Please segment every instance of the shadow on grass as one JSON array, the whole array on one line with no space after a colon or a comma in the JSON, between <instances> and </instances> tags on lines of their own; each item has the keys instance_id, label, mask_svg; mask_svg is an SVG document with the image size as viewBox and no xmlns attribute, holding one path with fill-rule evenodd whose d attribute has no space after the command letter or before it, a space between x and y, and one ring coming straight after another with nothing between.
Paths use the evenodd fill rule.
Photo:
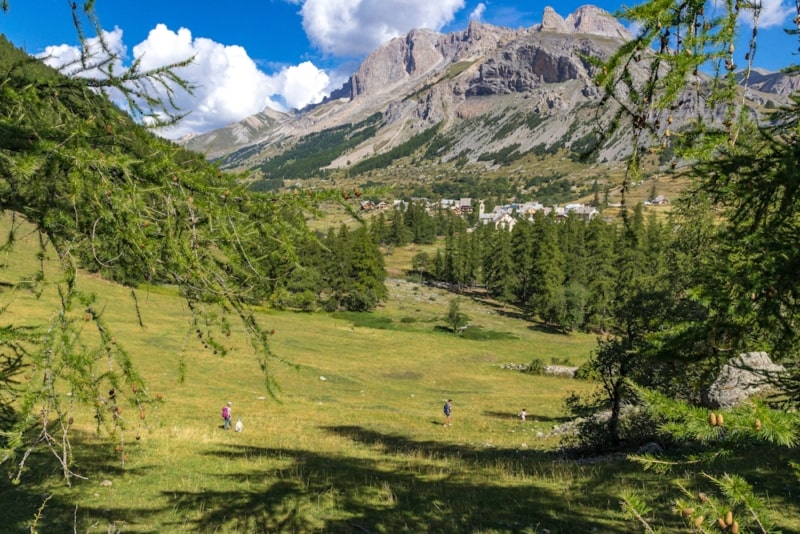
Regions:
<instances>
[{"instance_id":1,"label":"shadow on grass","mask_svg":"<svg viewBox=\"0 0 800 534\"><path fill-rule=\"evenodd\" d=\"M177 509L204 510L202 517L191 522L189 529L194 531L275 532L425 532L452 533L477 532L538 532L545 527L552 533L599 532L626 532L626 526L617 513L595 506L579 505L584 493L565 500L563 491L573 491L569 488L534 486L516 487L488 482L477 482L450 474L447 468L420 465L415 473L404 466L409 462L399 451L406 449L417 464L420 446L425 454L442 455L456 462L476 462L488 466L507 456L521 460L515 451L478 452L455 446L432 443L416 443L389 436L374 435L357 428L341 428L333 432L341 431L356 438L383 442L396 457L394 469L386 469L386 462L301 451L242 448L241 456L274 455L292 459L292 466L280 472L265 474L263 485L250 473L225 475L247 481L252 489L232 492L191 492L170 490L163 493ZM322 513L339 517L319 517L320 502L327 503L328 511ZM591 484L599 493L608 489L599 480ZM534 452L528 460L533 462L545 460ZM220 455L229 456L230 450Z\"/></svg>"},{"instance_id":2,"label":"shadow on grass","mask_svg":"<svg viewBox=\"0 0 800 534\"><path fill-rule=\"evenodd\" d=\"M568 336L570 335L554 325L550 325L542 323L534 323L527 328L532 331L537 332L554 335L564 336Z\"/></svg>"},{"instance_id":3,"label":"shadow on grass","mask_svg":"<svg viewBox=\"0 0 800 534\"><path fill-rule=\"evenodd\" d=\"M145 532L148 516L172 517L172 523L161 522L162 531L203 532L307 532L358 533L403 532L472 533L485 532L508 533L604 533L641 532L637 524L623 520L614 487L636 487L655 511L654 527L670 532L686 530L670 509L677 489L629 462L616 460L582 464L565 461L551 453L533 450L505 449L412 439L407 436L383 433L358 426L331 426L322 429L358 448L379 451L378 457L366 458L308 450L218 444L205 455L209 458L200 477L230 481L212 486L234 486L228 491L202 489L190 492L181 487L164 487L156 508L115 509L84 507L77 511L79 524L105 530L104 520L124 531ZM787 461L797 458L797 449L776 455L773 448L755 449L736 462L735 471L746 477L759 475L759 491L768 490L771 499L790 499L798 490L798 483L776 475L786 470ZM18 488L2 487L2 524L10 532L29 531L28 523L41 503L41 496L29 480ZM135 477L148 473L123 470L107 446L87 447L84 460L92 454L93 474L125 476L135 484ZM42 532L72 532L74 504L51 499L40 527ZM233 468L261 458L274 459L273 467L261 469ZM709 472L722 472L735 466L730 457ZM51 466L41 466L40 477L52 477ZM748 465L745 459L761 458L758 466Z\"/></svg>"},{"instance_id":4,"label":"shadow on grass","mask_svg":"<svg viewBox=\"0 0 800 534\"><path fill-rule=\"evenodd\" d=\"M193 519L188 528L194 531L269 532L435 532L439 533L506 532L533 533L548 529L551 533L606 532L637 532L636 527L625 522L617 511L608 509L607 473L595 466L588 468L565 464L551 453L467 446L435 441L417 441L404 436L384 434L357 426L336 426L323 429L358 445L379 450L383 456L375 460L309 451L235 446L208 453L217 461L250 459L263 456L278 458L290 465L260 475L247 472L218 475L237 479L237 485L249 489L230 492L190 492L165 489L164 494L176 510L203 510L202 516ZM537 479L546 478L547 483L515 484L509 481L521 476L532 477L535 470ZM638 469L627 462L608 467L613 474ZM496 481L488 473L495 473L501 464L510 480ZM576 476L564 474L564 470L576 469ZM574 486L580 477L580 487Z\"/></svg>"},{"instance_id":5,"label":"shadow on grass","mask_svg":"<svg viewBox=\"0 0 800 534\"><path fill-rule=\"evenodd\" d=\"M37 514L41 509L41 516L36 522L36 532L78 532L87 531L83 526L91 523L96 531L122 532L154 513L160 512L158 508L138 508L132 507L118 508L83 506L78 507L68 498L70 494L54 487L65 485L60 464L48 453L38 453L29 457L19 485L12 484L9 477L1 476L0 482L0 532L31 532ZM115 443L99 439L94 435L74 431L72 436L74 459L76 477L71 480L77 493L79 485L96 487L95 494L114 491L112 486L104 486L100 483L106 479L120 480L124 477L146 476L151 470L146 467L135 469L122 465L120 453L114 451ZM135 443L126 444L129 450L136 447ZM137 528L135 532L149 532Z\"/></svg>"},{"instance_id":6,"label":"shadow on grass","mask_svg":"<svg viewBox=\"0 0 800 534\"><path fill-rule=\"evenodd\" d=\"M571 418L566 416L558 417L547 416L528 411L527 416L527 422L544 422L560 424L565 423L571 420ZM519 421L519 414L510 412L484 411L483 413L485 416L503 420L514 420Z\"/></svg>"},{"instance_id":7,"label":"shadow on grass","mask_svg":"<svg viewBox=\"0 0 800 534\"><path fill-rule=\"evenodd\" d=\"M496 419L504 420L508 421L515 420L519 421L519 413L509 412L487 411L483 411L483 415Z\"/></svg>"}]
</instances>

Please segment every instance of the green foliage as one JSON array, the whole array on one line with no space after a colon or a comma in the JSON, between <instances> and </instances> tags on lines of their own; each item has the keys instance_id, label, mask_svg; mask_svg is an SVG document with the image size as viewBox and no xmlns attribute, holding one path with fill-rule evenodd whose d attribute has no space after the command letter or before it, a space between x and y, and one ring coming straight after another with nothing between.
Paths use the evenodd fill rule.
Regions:
<instances>
[{"instance_id":1,"label":"green foliage","mask_svg":"<svg viewBox=\"0 0 800 534\"><path fill-rule=\"evenodd\" d=\"M574 198L572 179L568 176L555 172L545 175L539 175L528 178L525 185L527 189L534 189L536 192L536 197L538 201L544 204L558 204Z\"/></svg>"},{"instance_id":2,"label":"green foliage","mask_svg":"<svg viewBox=\"0 0 800 534\"><path fill-rule=\"evenodd\" d=\"M544 375L546 370L546 365L544 361L540 358L536 358L532 360L528 366L527 371L529 373L537 375Z\"/></svg>"},{"instance_id":3,"label":"green foliage","mask_svg":"<svg viewBox=\"0 0 800 534\"><path fill-rule=\"evenodd\" d=\"M572 140L569 146L571 155L576 161L589 162L587 163L595 162L597 158L597 152L600 147L600 140L595 132L589 132L584 135L576 139Z\"/></svg>"},{"instance_id":4,"label":"green foliage","mask_svg":"<svg viewBox=\"0 0 800 534\"><path fill-rule=\"evenodd\" d=\"M469 322L469 317L461 312L460 303L458 298L455 298L450 301L448 312L445 318L447 325L453 333L462 334Z\"/></svg>"},{"instance_id":5,"label":"green foliage","mask_svg":"<svg viewBox=\"0 0 800 534\"><path fill-rule=\"evenodd\" d=\"M628 491L624 491L620 497L620 502L623 512L627 518L634 520L641 524L645 532L652 533L657 532L649 525L647 518L651 515L652 509L641 497L634 492Z\"/></svg>"},{"instance_id":6,"label":"green foliage","mask_svg":"<svg viewBox=\"0 0 800 534\"><path fill-rule=\"evenodd\" d=\"M443 181L424 186L418 186L414 191L414 196L418 197L439 198L458 198L467 197L476 199L497 198L507 198L514 195L514 184L506 177L499 177L489 180L480 176L458 175L451 181Z\"/></svg>"},{"instance_id":7,"label":"green foliage","mask_svg":"<svg viewBox=\"0 0 800 534\"><path fill-rule=\"evenodd\" d=\"M46 287L56 286L60 299L56 308L31 325L11 327L4 331L1 379L12 387L8 397L4 395L0 463L14 464L13 479L18 480L32 455L42 449L52 451L67 482L74 476L69 417L84 404L94 408L97 430L121 440L127 424L117 416L122 406L140 410L159 401L149 395L129 350L121 344L92 293L83 291L79 267L131 286L132 308L136 310L140 284L169 284L177 287L192 315L189 326L208 349L222 356L228 352L232 321L241 325L264 377L265 388L272 392L270 334L255 316L251 305L265 302L276 289L278 282L299 265L296 246L310 239L303 217L312 208L299 198L253 194L237 176L224 174L197 154L190 153L146 131L94 89L113 86L64 77L0 40L0 45L0 208L33 225L38 234L41 259L52 253L58 258L60 273L45 273L43 261L29 283L1 287L4 303L13 299L16 291L26 289L38 295ZM381 297L379 284L359 286L361 307ZM30 380L17 384L21 356L29 366ZM12 225L5 244L10 250L18 240L19 225ZM135 84L132 74L116 79ZM10 412L8 398L13 399L16 412Z\"/></svg>"},{"instance_id":8,"label":"green foliage","mask_svg":"<svg viewBox=\"0 0 800 534\"><path fill-rule=\"evenodd\" d=\"M300 139L294 146L257 167L263 174L265 180L275 179L286 180L294 180L303 179L319 174L319 170L327 166L335 159L366 140L372 137L381 125L382 116L379 112L358 123L344 125L310 134ZM257 188L259 184L258 180L253 186Z\"/></svg>"},{"instance_id":9,"label":"green foliage","mask_svg":"<svg viewBox=\"0 0 800 534\"><path fill-rule=\"evenodd\" d=\"M796 447L800 436L800 421L796 414L775 410L757 402L721 412L709 412L672 399L662 394L639 387L633 387L651 414L662 422L659 428L681 444L700 442L704 444L705 454L691 454L692 448L684 446L681 450L690 452L678 458L663 458L648 454L631 457L646 469L664 472L691 467L693 471L701 473L700 490L690 491L681 485L682 496L675 500L675 511L694 526L710 525L723 520L725 529L731 528L734 520L741 531L775 532L774 523L767 509L765 499L755 493L754 488L742 476L725 472L718 476L702 470L710 468L715 460L721 457L729 457L746 442L764 441L779 447ZM711 483L711 487L703 487L703 481ZM640 499L639 506L647 506Z\"/></svg>"},{"instance_id":10,"label":"green foliage","mask_svg":"<svg viewBox=\"0 0 800 534\"><path fill-rule=\"evenodd\" d=\"M491 140L496 141L502 140L518 130L521 126L525 124L525 118L518 112L511 113L508 109L504 112L505 121L501 127L496 129Z\"/></svg>"},{"instance_id":11,"label":"green foliage","mask_svg":"<svg viewBox=\"0 0 800 534\"><path fill-rule=\"evenodd\" d=\"M386 298L387 292L384 282L386 276L383 258L377 244L370 235L366 227L361 226L351 231L343 224L336 234L332 228L321 242L322 246L313 265L321 274L320 298L323 302L326 310L368 311L374 309L378 303Z\"/></svg>"},{"instance_id":12,"label":"green foliage","mask_svg":"<svg viewBox=\"0 0 800 534\"><path fill-rule=\"evenodd\" d=\"M356 176L377 169L385 167L388 163L397 159L410 156L436 138L442 126L441 123L427 129L388 151L384 153L360 161L353 166L350 171L352 175Z\"/></svg>"},{"instance_id":13,"label":"green foliage","mask_svg":"<svg viewBox=\"0 0 800 534\"><path fill-rule=\"evenodd\" d=\"M480 154L477 161L488 161L495 165L508 165L523 156L518 151L520 145L518 142L504 147L500 150L495 152Z\"/></svg>"},{"instance_id":14,"label":"green foliage","mask_svg":"<svg viewBox=\"0 0 800 534\"><path fill-rule=\"evenodd\" d=\"M440 135L433 138L428 145L423 157L428 160L433 160L437 159L450 150L455 146L456 139L444 135Z\"/></svg>"},{"instance_id":15,"label":"green foliage","mask_svg":"<svg viewBox=\"0 0 800 534\"><path fill-rule=\"evenodd\" d=\"M525 124L529 130L533 131L546 120L542 113L536 112L529 112L525 118Z\"/></svg>"},{"instance_id":16,"label":"green foliage","mask_svg":"<svg viewBox=\"0 0 800 534\"><path fill-rule=\"evenodd\" d=\"M514 339L517 337L508 332L501 332L483 328L476 325L468 324L463 330L460 335L464 339L476 341L493 341Z\"/></svg>"},{"instance_id":17,"label":"green foliage","mask_svg":"<svg viewBox=\"0 0 800 534\"><path fill-rule=\"evenodd\" d=\"M390 317L374 314L359 312L337 312L331 315L337 319L342 319L350 322L356 327L370 328L383 330L392 329L393 321Z\"/></svg>"},{"instance_id":18,"label":"green foliage","mask_svg":"<svg viewBox=\"0 0 800 534\"><path fill-rule=\"evenodd\" d=\"M733 447L744 440L755 439L782 447L797 448L800 438L800 419L796 413L789 413L771 408L762 402L754 401L724 411L723 424L711 424L710 410L673 399L663 393L632 385L633 389L655 417L662 421L661 428L676 440L684 442L698 441L705 444L712 442Z\"/></svg>"},{"instance_id":19,"label":"green foliage","mask_svg":"<svg viewBox=\"0 0 800 534\"><path fill-rule=\"evenodd\" d=\"M641 456L644 467L661 471L673 466L704 474L718 495L700 491L677 501L675 508L690 528L705 531L720 525L723 530L774 532L762 498L737 474L710 475L711 461L751 442L766 442L776 448L797 446L797 417L755 401L718 414L699 407L698 390L728 357L756 347L789 364L791 378L781 385L784 403L795 407L798 399L796 386L796 284L784 279L797 269L795 234L798 131L800 108L796 94L789 108L769 117L764 128L753 125L744 99L738 97L734 44L739 23L747 15L757 27L762 6L757 2L679 2L652 0L624 10L624 16L640 28L638 35L599 68L597 82L620 105L616 125L630 124L633 152L628 164L628 176L639 175L644 146L660 146L662 162L673 154L690 162L693 186L679 203L670 276L663 273L663 265L653 265L661 280L645 276L657 291L643 292L633 265L642 263L643 256L631 255L623 266L626 283L620 290L615 314L627 333L599 349L597 362L616 362L617 368L607 368L606 387L630 396L634 390L660 421L660 430L685 447L699 442L708 454L674 459ZM695 122L677 135L671 130L672 114L684 104L689 94L697 94L721 119L715 122L695 107ZM652 530L640 498L624 499L626 511L648 530ZM625 212L626 240L634 251L648 233L634 230L639 221ZM745 76L749 75L758 31L755 27L745 57ZM703 69L714 74L708 84L698 74ZM634 317L658 316L659 324L638 320ZM668 377L680 369L683 382ZM650 233L657 242L664 242L664 234ZM657 298L664 306L646 305ZM647 383L658 392L640 388ZM635 371L646 365L646 374Z\"/></svg>"},{"instance_id":20,"label":"green foliage","mask_svg":"<svg viewBox=\"0 0 800 534\"><path fill-rule=\"evenodd\" d=\"M600 381L600 375L593 365L593 362L589 361L590 362L586 362L579 366L575 373L574 378L582 380Z\"/></svg>"}]
</instances>

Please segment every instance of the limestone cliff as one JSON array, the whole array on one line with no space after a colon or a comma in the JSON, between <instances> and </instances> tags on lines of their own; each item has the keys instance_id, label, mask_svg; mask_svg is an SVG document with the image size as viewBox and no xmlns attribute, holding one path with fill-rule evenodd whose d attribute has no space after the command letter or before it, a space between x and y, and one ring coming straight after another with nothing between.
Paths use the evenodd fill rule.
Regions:
<instances>
[{"instance_id":1,"label":"limestone cliff","mask_svg":"<svg viewBox=\"0 0 800 534\"><path fill-rule=\"evenodd\" d=\"M442 147L436 156L443 161L466 158L471 163L486 162L485 154L514 148L519 154L544 149L567 148L594 134L603 115L597 112L602 95L593 80L596 68L587 58L606 58L632 36L609 12L586 4L564 18L552 8L545 7L541 23L528 28L511 29L472 21L464 31L443 34L421 28L389 41L366 57L344 86L319 105L288 114L268 110L228 127L188 139L185 146L224 160L225 166L253 168L281 153L301 139L316 132L346 127L379 115L380 121L366 138L325 164L329 167L345 167L369 157L386 152L432 126L438 126ZM754 71L748 81L748 95L754 105L772 107L797 87L797 80ZM631 146L619 141L606 143L598 157L612 162L626 156ZM681 120L680 112L675 113L676 126Z\"/></svg>"}]
</instances>

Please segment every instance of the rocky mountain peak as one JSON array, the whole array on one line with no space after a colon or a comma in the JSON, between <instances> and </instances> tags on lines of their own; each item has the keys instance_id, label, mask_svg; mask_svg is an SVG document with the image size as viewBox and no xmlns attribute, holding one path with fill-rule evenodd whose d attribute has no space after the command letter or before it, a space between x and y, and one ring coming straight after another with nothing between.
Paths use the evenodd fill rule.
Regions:
<instances>
[{"instance_id":1,"label":"rocky mountain peak","mask_svg":"<svg viewBox=\"0 0 800 534\"><path fill-rule=\"evenodd\" d=\"M542 22L536 29L542 32L553 32L565 34L586 34L624 40L629 40L633 37L624 26L610 13L598 7L591 5L584 5L564 19L550 6L545 7Z\"/></svg>"},{"instance_id":2,"label":"rocky mountain peak","mask_svg":"<svg viewBox=\"0 0 800 534\"><path fill-rule=\"evenodd\" d=\"M445 34L420 28L386 43L367 57L345 85L320 104L289 114L265 111L226 128L185 140L185 145L213 157L226 157L227 166L259 165L290 147L305 136L333 128L350 128L367 120L377 130L355 147L349 147L327 165L331 168L344 168L375 155L388 152L433 125L441 127L436 160L446 162L455 159L484 164L490 154L511 153L521 155L569 148L594 134L591 129L602 96L594 81L598 67L586 58L607 58L632 35L608 12L587 4L563 19L552 7L545 7L541 23L529 28L512 29L474 21L464 30ZM757 106L775 107L798 86L798 80L753 71L748 80L748 100ZM616 142L605 145L598 157L612 162L631 150L627 143ZM686 109L682 111L687 116L698 109ZM683 119L676 113L676 125Z\"/></svg>"},{"instance_id":3,"label":"rocky mountain peak","mask_svg":"<svg viewBox=\"0 0 800 534\"><path fill-rule=\"evenodd\" d=\"M551 7L545 7L540 27L540 31L549 31L561 33L569 33L570 31L564 19Z\"/></svg>"},{"instance_id":4,"label":"rocky mountain peak","mask_svg":"<svg viewBox=\"0 0 800 534\"><path fill-rule=\"evenodd\" d=\"M618 39L627 40L632 39L632 35L628 31L612 14L598 7L591 5L584 5L571 14L566 19L566 24L569 28L573 28L575 33L581 33L601 36Z\"/></svg>"}]
</instances>

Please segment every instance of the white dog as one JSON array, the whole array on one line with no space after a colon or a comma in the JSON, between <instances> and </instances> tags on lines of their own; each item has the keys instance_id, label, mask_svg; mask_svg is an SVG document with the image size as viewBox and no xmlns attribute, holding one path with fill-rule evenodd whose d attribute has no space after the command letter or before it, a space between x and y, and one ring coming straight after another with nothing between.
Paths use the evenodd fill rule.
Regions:
<instances>
[{"instance_id":1,"label":"white dog","mask_svg":"<svg viewBox=\"0 0 800 534\"><path fill-rule=\"evenodd\" d=\"M240 417L238 417L238 419L236 423L234 428L235 432L241 432L243 431L243 427L242 418Z\"/></svg>"}]
</instances>

